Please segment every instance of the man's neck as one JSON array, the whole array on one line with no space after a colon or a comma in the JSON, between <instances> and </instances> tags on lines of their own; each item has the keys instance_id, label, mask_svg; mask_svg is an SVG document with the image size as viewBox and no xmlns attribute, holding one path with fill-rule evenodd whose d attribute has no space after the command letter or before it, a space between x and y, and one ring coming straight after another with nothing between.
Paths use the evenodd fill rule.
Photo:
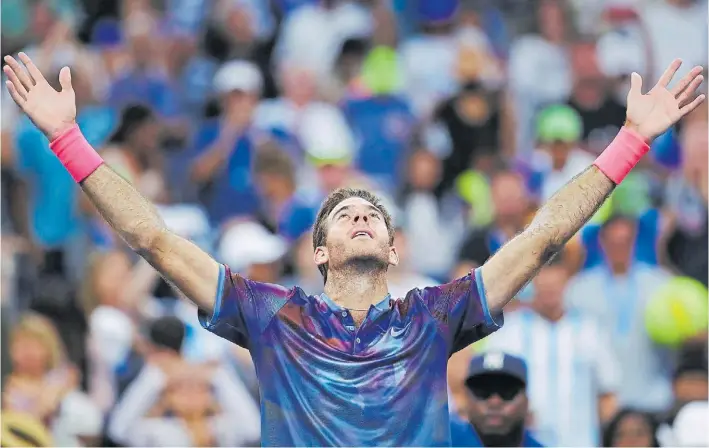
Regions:
<instances>
[{"instance_id":1,"label":"man's neck","mask_svg":"<svg viewBox=\"0 0 709 448\"><path fill-rule=\"evenodd\" d=\"M618 263L620 264L615 264L610 266L610 268L611 272L614 277L620 277L624 276L628 273L629 269L629 265L625 263Z\"/></svg>"},{"instance_id":2,"label":"man's neck","mask_svg":"<svg viewBox=\"0 0 709 448\"><path fill-rule=\"evenodd\" d=\"M386 270L362 269L355 267L340 271L329 271L327 280L324 290L325 294L332 300L339 305L347 309L365 311L369 309L370 305L374 305L380 302L388 295L387 276Z\"/></svg>"}]
</instances>

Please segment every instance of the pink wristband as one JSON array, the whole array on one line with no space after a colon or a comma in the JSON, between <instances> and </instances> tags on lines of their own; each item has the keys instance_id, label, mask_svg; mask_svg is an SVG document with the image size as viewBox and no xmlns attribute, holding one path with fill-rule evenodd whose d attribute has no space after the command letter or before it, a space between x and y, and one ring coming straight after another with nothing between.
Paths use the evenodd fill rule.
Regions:
<instances>
[{"instance_id":1,"label":"pink wristband","mask_svg":"<svg viewBox=\"0 0 709 448\"><path fill-rule=\"evenodd\" d=\"M78 125L74 125L73 127L66 131L50 143L50 147L66 169L77 183L82 181L97 169L104 162L98 154L91 146L80 131Z\"/></svg>"},{"instance_id":2,"label":"pink wristband","mask_svg":"<svg viewBox=\"0 0 709 448\"><path fill-rule=\"evenodd\" d=\"M640 135L633 131L623 127L613 141L594 162L595 166L616 184L620 184L623 180L650 148Z\"/></svg>"}]
</instances>

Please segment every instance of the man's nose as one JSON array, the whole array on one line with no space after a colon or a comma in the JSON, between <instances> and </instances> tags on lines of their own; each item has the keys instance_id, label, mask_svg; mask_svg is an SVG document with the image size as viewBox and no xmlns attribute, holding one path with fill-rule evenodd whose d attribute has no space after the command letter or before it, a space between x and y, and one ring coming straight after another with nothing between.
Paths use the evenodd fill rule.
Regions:
<instances>
[{"instance_id":1,"label":"man's nose","mask_svg":"<svg viewBox=\"0 0 709 448\"><path fill-rule=\"evenodd\" d=\"M354 222L356 223L360 221L360 218L364 223L368 222L368 218L366 214L357 212L354 217Z\"/></svg>"},{"instance_id":2,"label":"man's nose","mask_svg":"<svg viewBox=\"0 0 709 448\"><path fill-rule=\"evenodd\" d=\"M498 393L494 393L488 398L487 402L488 406L495 407L499 407L503 404L503 400L502 399Z\"/></svg>"}]
</instances>

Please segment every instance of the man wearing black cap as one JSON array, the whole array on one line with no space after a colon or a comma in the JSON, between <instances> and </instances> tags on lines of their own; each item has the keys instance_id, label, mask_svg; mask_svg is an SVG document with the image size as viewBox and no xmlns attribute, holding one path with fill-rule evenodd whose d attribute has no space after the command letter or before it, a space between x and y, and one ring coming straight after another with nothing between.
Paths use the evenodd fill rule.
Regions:
<instances>
[{"instance_id":1,"label":"man wearing black cap","mask_svg":"<svg viewBox=\"0 0 709 448\"><path fill-rule=\"evenodd\" d=\"M542 447L525 429L525 423L528 413L528 404L526 392L527 374L527 366L522 358L498 352L490 352L472 359L465 384L472 395L466 410L468 422L453 418L451 422L451 439L453 447Z\"/></svg>"}]
</instances>

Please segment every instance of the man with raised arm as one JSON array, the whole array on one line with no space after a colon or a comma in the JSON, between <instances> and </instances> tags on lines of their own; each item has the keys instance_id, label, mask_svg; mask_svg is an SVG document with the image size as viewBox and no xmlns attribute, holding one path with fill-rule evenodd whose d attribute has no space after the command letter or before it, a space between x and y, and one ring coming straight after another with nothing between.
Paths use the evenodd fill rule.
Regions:
<instances>
[{"instance_id":1,"label":"man with raised arm","mask_svg":"<svg viewBox=\"0 0 709 448\"><path fill-rule=\"evenodd\" d=\"M667 86L682 62L674 61L651 91L642 95L640 75L633 74L625 127L594 164L558 191L540 210L531 224L480 267L447 285L412 290L403 298L391 298L388 293L386 274L388 266L398 262L390 216L375 196L365 190L336 190L324 201L313 230L314 259L325 279L324 295L310 296L297 286L291 289L251 281L229 271L193 244L169 232L150 203L129 184L107 166L85 140L75 122L74 96L68 67L60 71L61 92L53 90L26 54L18 55L23 65L11 57L6 57L7 86L13 99L50 140L52 150L112 227L161 274L199 307L204 328L250 350L260 380L263 444L267 446L362 446L366 445L411 446L450 445L446 373L448 356L501 327L503 307L594 213L649 148L647 143L704 101L704 95L693 96L702 79L698 66L670 90Z\"/></svg>"}]
</instances>

